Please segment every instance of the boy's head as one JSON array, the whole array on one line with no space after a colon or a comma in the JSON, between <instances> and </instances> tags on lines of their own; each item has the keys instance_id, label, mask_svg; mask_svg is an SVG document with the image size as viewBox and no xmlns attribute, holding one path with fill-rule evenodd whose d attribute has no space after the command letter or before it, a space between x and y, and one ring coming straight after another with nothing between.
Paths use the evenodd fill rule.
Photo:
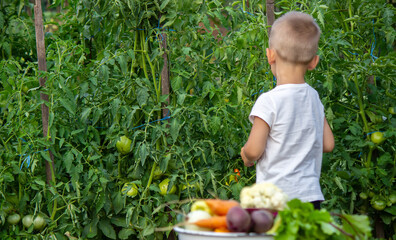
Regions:
<instances>
[{"instance_id":1,"label":"boy's head","mask_svg":"<svg viewBox=\"0 0 396 240\"><path fill-rule=\"evenodd\" d=\"M318 48L318 44L320 36L320 29L316 22L309 14L293 11L287 13L276 20L272 26L269 41L269 48L275 50L280 58L293 63L309 63L316 55Z\"/></svg>"}]
</instances>

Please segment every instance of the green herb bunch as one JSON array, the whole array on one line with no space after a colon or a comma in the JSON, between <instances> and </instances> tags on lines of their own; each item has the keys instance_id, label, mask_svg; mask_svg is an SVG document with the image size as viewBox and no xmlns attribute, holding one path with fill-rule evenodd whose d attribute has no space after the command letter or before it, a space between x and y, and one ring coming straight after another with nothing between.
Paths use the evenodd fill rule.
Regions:
<instances>
[{"instance_id":1,"label":"green herb bunch","mask_svg":"<svg viewBox=\"0 0 396 240\"><path fill-rule=\"evenodd\" d=\"M371 235L371 228L369 224L369 218L365 215L360 215L338 214L328 212L326 209L316 210L314 209L312 204L307 202L302 202L298 199L293 199L287 203L287 208L279 212L279 216L282 222L276 232L275 240L279 240L306 239L304 240L313 239L368 239Z\"/></svg>"}]
</instances>

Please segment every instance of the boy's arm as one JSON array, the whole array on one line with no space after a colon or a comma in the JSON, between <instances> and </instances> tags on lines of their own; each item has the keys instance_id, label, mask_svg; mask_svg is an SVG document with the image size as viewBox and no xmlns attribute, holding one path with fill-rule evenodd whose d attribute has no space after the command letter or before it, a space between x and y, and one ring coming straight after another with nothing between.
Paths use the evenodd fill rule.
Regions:
<instances>
[{"instance_id":1,"label":"boy's arm","mask_svg":"<svg viewBox=\"0 0 396 240\"><path fill-rule=\"evenodd\" d=\"M258 117L255 117L251 131L247 141L244 146L241 150L241 156L244 163L247 167L253 166L255 161L256 161L261 157L264 152L266 145L267 139L270 129L269 125L265 121Z\"/></svg>"},{"instance_id":2,"label":"boy's arm","mask_svg":"<svg viewBox=\"0 0 396 240\"><path fill-rule=\"evenodd\" d=\"M335 144L334 141L334 137L331 129L325 117L324 121L324 125L323 142L323 152L331 152L334 148Z\"/></svg>"}]
</instances>

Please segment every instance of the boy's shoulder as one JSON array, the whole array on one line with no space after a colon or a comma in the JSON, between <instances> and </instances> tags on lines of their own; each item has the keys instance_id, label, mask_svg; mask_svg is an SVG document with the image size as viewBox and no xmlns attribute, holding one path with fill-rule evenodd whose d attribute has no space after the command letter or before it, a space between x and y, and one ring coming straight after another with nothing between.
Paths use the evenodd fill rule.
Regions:
<instances>
[{"instance_id":1,"label":"boy's shoulder","mask_svg":"<svg viewBox=\"0 0 396 240\"><path fill-rule=\"evenodd\" d=\"M262 96L263 94L272 95L276 95L280 93L281 92L291 92L298 91L301 89L307 88L312 89L316 91L316 90L311 87L308 83L304 83L300 84L285 84L279 85L274 88L269 90L269 91L263 93Z\"/></svg>"},{"instance_id":2,"label":"boy's shoulder","mask_svg":"<svg viewBox=\"0 0 396 240\"><path fill-rule=\"evenodd\" d=\"M276 101L281 101L284 99L291 99L293 95L298 92L301 92L302 88L304 91L302 92L309 92L311 96L314 95L318 96L319 95L317 91L311 86L307 83L303 83L305 84L287 84L279 85L272 89L268 91L263 93L258 97L257 101L269 101L267 100ZM297 94L300 95L301 97L301 94Z\"/></svg>"}]
</instances>

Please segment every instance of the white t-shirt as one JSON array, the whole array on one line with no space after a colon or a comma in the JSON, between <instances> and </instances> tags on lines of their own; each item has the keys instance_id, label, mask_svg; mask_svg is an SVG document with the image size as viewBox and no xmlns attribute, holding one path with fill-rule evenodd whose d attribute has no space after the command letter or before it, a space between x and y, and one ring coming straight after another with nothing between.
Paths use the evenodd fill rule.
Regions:
<instances>
[{"instance_id":1,"label":"white t-shirt","mask_svg":"<svg viewBox=\"0 0 396 240\"><path fill-rule=\"evenodd\" d=\"M302 84L288 84L280 85L269 91L260 95L253 107L248 119L253 123L255 115L263 120L269 125L270 130L265 151L263 155L256 165L256 182L271 182L280 188L288 195L289 199L298 198L302 201L306 202L311 201L324 200L319 181L321 170L323 147L324 108L321 102L317 91L306 83Z\"/></svg>"}]
</instances>

